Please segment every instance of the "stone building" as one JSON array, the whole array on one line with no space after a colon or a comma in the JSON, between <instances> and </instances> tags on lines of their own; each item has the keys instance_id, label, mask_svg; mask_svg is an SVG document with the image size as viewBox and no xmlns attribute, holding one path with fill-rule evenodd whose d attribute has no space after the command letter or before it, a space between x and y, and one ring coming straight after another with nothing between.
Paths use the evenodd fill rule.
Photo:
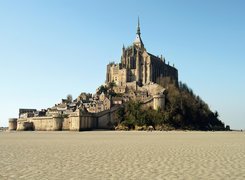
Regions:
<instances>
[{"instance_id":1,"label":"stone building","mask_svg":"<svg viewBox=\"0 0 245 180\"><path fill-rule=\"evenodd\" d=\"M161 56L160 58L148 52L147 51L141 38L140 25L138 19L138 25L137 30L136 37L132 45L126 48L123 45L122 51L121 62L117 64L115 63L109 63L107 66L106 79L106 83L115 82L117 86L121 87L125 86L126 83L131 82L136 82L139 86L145 85L151 83L156 83L161 84L164 80L168 80L173 82L177 84L178 82L178 72L176 68L165 63L165 59Z\"/></svg>"}]
</instances>

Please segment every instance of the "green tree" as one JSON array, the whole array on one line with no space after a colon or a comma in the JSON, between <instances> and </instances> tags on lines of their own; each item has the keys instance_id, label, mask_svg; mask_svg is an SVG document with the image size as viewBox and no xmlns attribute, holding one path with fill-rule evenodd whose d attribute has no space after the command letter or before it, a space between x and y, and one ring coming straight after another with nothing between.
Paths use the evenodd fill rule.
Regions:
<instances>
[{"instance_id":1,"label":"green tree","mask_svg":"<svg viewBox=\"0 0 245 180\"><path fill-rule=\"evenodd\" d=\"M151 108L144 108L140 102L131 100L127 103L118 111L118 115L119 119L118 122L123 124L127 126L131 129L136 125L141 126L145 125L148 126L162 126L173 129L179 129L202 130L225 130L224 123L218 119L218 112L212 112L209 108L207 104L198 96L196 96L193 92L186 84L180 83L178 87L174 85L169 85L167 90L166 99L166 107L164 111L159 110L155 110Z\"/></svg>"},{"instance_id":2,"label":"green tree","mask_svg":"<svg viewBox=\"0 0 245 180\"><path fill-rule=\"evenodd\" d=\"M73 101L73 98L71 94L68 94L67 97L67 102L70 103Z\"/></svg>"},{"instance_id":3,"label":"green tree","mask_svg":"<svg viewBox=\"0 0 245 180\"><path fill-rule=\"evenodd\" d=\"M116 83L113 81L111 82L109 82L108 86L109 90L113 90L114 87L116 87Z\"/></svg>"},{"instance_id":4,"label":"green tree","mask_svg":"<svg viewBox=\"0 0 245 180\"><path fill-rule=\"evenodd\" d=\"M103 92L105 94L107 94L108 88L105 86L102 85L99 87L98 94L101 94Z\"/></svg>"}]
</instances>

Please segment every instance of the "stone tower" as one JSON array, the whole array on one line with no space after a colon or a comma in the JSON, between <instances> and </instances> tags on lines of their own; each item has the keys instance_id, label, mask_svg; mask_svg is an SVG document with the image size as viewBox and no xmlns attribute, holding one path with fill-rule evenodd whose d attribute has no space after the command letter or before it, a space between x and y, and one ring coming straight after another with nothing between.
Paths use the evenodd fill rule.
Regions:
<instances>
[{"instance_id":1,"label":"stone tower","mask_svg":"<svg viewBox=\"0 0 245 180\"><path fill-rule=\"evenodd\" d=\"M10 118L9 121L9 130L11 131L12 130L16 130L17 128L17 118Z\"/></svg>"}]
</instances>

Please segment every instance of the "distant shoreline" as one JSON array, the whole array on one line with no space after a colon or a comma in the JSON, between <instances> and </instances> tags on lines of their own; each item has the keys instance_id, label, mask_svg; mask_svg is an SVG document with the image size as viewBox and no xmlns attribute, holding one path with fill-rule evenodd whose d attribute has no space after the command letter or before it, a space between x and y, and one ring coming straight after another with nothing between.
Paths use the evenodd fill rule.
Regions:
<instances>
[{"instance_id":1,"label":"distant shoreline","mask_svg":"<svg viewBox=\"0 0 245 180\"><path fill-rule=\"evenodd\" d=\"M179 129L175 130L151 130L153 131L147 130L116 130L100 129L91 130L81 131L64 131L66 130L60 131L9 131L8 128L9 127L0 127L0 132L81 132L81 133L84 132L245 132L245 130L241 129L242 130L238 130L234 129L236 130L222 131L212 131L196 130L183 130Z\"/></svg>"}]
</instances>

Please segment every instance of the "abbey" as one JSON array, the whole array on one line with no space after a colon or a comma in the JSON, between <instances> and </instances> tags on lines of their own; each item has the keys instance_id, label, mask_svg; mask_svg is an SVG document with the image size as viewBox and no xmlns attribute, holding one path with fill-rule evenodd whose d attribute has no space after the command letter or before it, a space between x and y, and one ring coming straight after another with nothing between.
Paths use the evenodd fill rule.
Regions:
<instances>
[{"instance_id":1,"label":"abbey","mask_svg":"<svg viewBox=\"0 0 245 180\"><path fill-rule=\"evenodd\" d=\"M166 64L165 60L162 56L158 57L149 53L147 51L141 38L139 19L138 20L138 25L137 30L136 37L132 45L126 48L123 45L122 52L121 61L119 64L111 63L107 65L106 83L115 82L117 86L125 86L129 82L136 82L140 86L146 85L152 83L157 83L163 85L164 82L169 81L176 83L178 83L178 72L176 68L167 64Z\"/></svg>"},{"instance_id":2,"label":"abbey","mask_svg":"<svg viewBox=\"0 0 245 180\"><path fill-rule=\"evenodd\" d=\"M146 49L141 38L139 19L138 24L136 38L131 46L122 48L121 62L117 64L111 63L107 65L106 79L105 84L100 86L97 90L95 94L82 93L74 100L70 97L61 101L52 107L38 111L35 109L19 109L19 118L9 118L9 130L48 130L52 131L59 130L74 130L76 131L92 129L114 129L118 124L118 119L117 110L130 100L134 101L138 101L146 108L151 108L155 110L165 110L165 97L168 84L178 84L178 72L176 68L168 64L161 55L160 58L149 53Z\"/></svg>"}]
</instances>

